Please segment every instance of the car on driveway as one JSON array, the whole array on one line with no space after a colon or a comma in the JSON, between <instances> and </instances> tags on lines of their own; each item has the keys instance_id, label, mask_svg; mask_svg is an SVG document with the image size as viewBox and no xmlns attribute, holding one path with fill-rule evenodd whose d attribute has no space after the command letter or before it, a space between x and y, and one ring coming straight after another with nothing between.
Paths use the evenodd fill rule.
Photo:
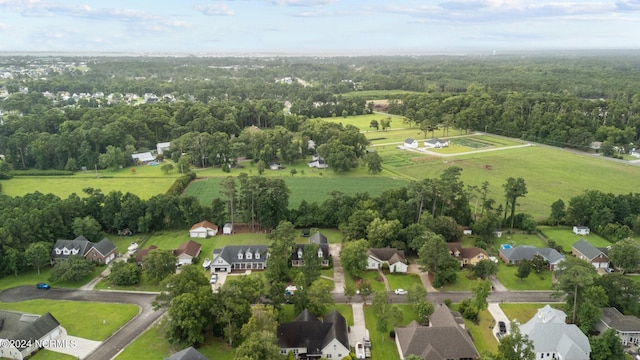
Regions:
<instances>
[{"instance_id":1,"label":"car on driveway","mask_svg":"<svg viewBox=\"0 0 640 360\"><path fill-rule=\"evenodd\" d=\"M356 359L365 359L366 357L364 348L363 343L359 342L357 342L356 347Z\"/></svg>"},{"instance_id":2,"label":"car on driveway","mask_svg":"<svg viewBox=\"0 0 640 360\"><path fill-rule=\"evenodd\" d=\"M499 332L502 334L506 334L507 332L506 325L504 321L500 321L498 322Z\"/></svg>"},{"instance_id":3,"label":"car on driveway","mask_svg":"<svg viewBox=\"0 0 640 360\"><path fill-rule=\"evenodd\" d=\"M407 293L407 291L403 289L395 289L395 291L394 291L396 295L406 295Z\"/></svg>"},{"instance_id":4,"label":"car on driveway","mask_svg":"<svg viewBox=\"0 0 640 360\"><path fill-rule=\"evenodd\" d=\"M216 274L212 274L210 279L210 283L212 284L216 284L216 283L218 279L218 275Z\"/></svg>"},{"instance_id":5,"label":"car on driveway","mask_svg":"<svg viewBox=\"0 0 640 360\"><path fill-rule=\"evenodd\" d=\"M36 289L41 289L46 290L50 289L50 285L48 283L40 282L41 283L37 283L36 287L38 288Z\"/></svg>"}]
</instances>

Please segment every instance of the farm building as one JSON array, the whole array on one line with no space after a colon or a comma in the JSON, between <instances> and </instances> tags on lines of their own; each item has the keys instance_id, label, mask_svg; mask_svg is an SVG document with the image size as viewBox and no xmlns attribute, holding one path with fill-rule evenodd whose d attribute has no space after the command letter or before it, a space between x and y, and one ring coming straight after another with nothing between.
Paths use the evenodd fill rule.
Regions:
<instances>
[{"instance_id":1,"label":"farm building","mask_svg":"<svg viewBox=\"0 0 640 360\"><path fill-rule=\"evenodd\" d=\"M140 164L147 164L152 162L156 160L155 159L151 152L143 152L145 153L140 153L132 154L131 156L134 162Z\"/></svg>"},{"instance_id":2,"label":"farm building","mask_svg":"<svg viewBox=\"0 0 640 360\"><path fill-rule=\"evenodd\" d=\"M171 142L163 142L161 143L157 143L156 146L157 150L157 154L162 155L164 151L169 150Z\"/></svg>"},{"instance_id":3,"label":"farm building","mask_svg":"<svg viewBox=\"0 0 640 360\"><path fill-rule=\"evenodd\" d=\"M447 147L449 146L449 142L437 138L433 138L425 141L424 142L425 147L430 148L440 148Z\"/></svg>"}]
</instances>

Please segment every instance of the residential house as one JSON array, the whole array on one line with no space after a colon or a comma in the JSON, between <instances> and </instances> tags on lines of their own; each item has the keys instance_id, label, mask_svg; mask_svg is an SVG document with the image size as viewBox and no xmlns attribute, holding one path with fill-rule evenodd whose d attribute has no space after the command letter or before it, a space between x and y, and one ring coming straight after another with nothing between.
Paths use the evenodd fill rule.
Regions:
<instances>
[{"instance_id":1,"label":"residential house","mask_svg":"<svg viewBox=\"0 0 640 360\"><path fill-rule=\"evenodd\" d=\"M573 226L573 232L574 234L582 236L589 235L590 231L590 228L586 226Z\"/></svg>"},{"instance_id":2,"label":"residential house","mask_svg":"<svg viewBox=\"0 0 640 360\"><path fill-rule=\"evenodd\" d=\"M165 151L169 150L170 148L171 143L169 142L162 142L156 144L156 150L158 155L162 155L164 152Z\"/></svg>"},{"instance_id":3,"label":"residential house","mask_svg":"<svg viewBox=\"0 0 640 360\"><path fill-rule=\"evenodd\" d=\"M346 319L338 312L334 310L325 316L321 321L313 315L310 311L306 309L299 314L293 322L288 323L278 324L277 331L278 344L281 349L281 354L285 355L290 352L294 354L295 359L317 359L321 358L332 359L342 359L350 353L350 349L348 329Z\"/></svg>"},{"instance_id":4,"label":"residential house","mask_svg":"<svg viewBox=\"0 0 640 360\"><path fill-rule=\"evenodd\" d=\"M417 140L416 140L412 138L407 138L404 143L404 147L407 148L418 148L419 144L418 144Z\"/></svg>"},{"instance_id":5,"label":"residential house","mask_svg":"<svg viewBox=\"0 0 640 360\"><path fill-rule=\"evenodd\" d=\"M318 245L317 256L322 259L321 265L324 267L328 267L330 264L330 260L331 256L329 252L329 247L327 243L322 244L297 244L291 257L291 262L293 267L299 267L304 266L304 262L303 257L304 251L309 248L310 245Z\"/></svg>"},{"instance_id":6,"label":"residential house","mask_svg":"<svg viewBox=\"0 0 640 360\"><path fill-rule=\"evenodd\" d=\"M141 249L136 252L136 261L138 265L143 265L144 256L145 258L149 253L158 248L154 245L151 245L143 249Z\"/></svg>"},{"instance_id":7,"label":"residential house","mask_svg":"<svg viewBox=\"0 0 640 360\"><path fill-rule=\"evenodd\" d=\"M572 245L572 254L577 257L581 259L585 260L591 263L596 269L601 268L605 269L609 267L608 248L597 248L589 243L584 239L581 239Z\"/></svg>"},{"instance_id":8,"label":"residential house","mask_svg":"<svg viewBox=\"0 0 640 360\"><path fill-rule=\"evenodd\" d=\"M181 244L179 246L177 249L173 250L173 254L177 257L177 265L179 266L191 264L199 257L201 250L201 244L198 243L192 240L188 240L188 241Z\"/></svg>"},{"instance_id":9,"label":"residential house","mask_svg":"<svg viewBox=\"0 0 640 360\"><path fill-rule=\"evenodd\" d=\"M215 225L207 221L204 221L197 223L192 226L189 232L189 236L192 238L207 238L216 235L218 231L218 227Z\"/></svg>"},{"instance_id":10,"label":"residential house","mask_svg":"<svg viewBox=\"0 0 640 360\"><path fill-rule=\"evenodd\" d=\"M499 255L506 264L517 264L524 259L531 261L535 255L540 255L545 261L549 263L549 269L553 271L556 267L565 257L556 250L551 248L538 248L531 246L518 246L510 248L501 248L499 251Z\"/></svg>"},{"instance_id":11,"label":"residential house","mask_svg":"<svg viewBox=\"0 0 640 360\"><path fill-rule=\"evenodd\" d=\"M87 259L100 264L108 264L116 257L116 246L109 239L105 238L97 243L93 243L81 235L72 240L67 240L61 239L57 240L51 253L51 262L68 259L71 256L81 256Z\"/></svg>"},{"instance_id":12,"label":"residential house","mask_svg":"<svg viewBox=\"0 0 640 360\"><path fill-rule=\"evenodd\" d=\"M404 255L404 251L393 248L370 248L367 252L368 257L367 262L367 270L374 270L381 269L384 263L388 266L390 272L406 273L408 269L408 263Z\"/></svg>"},{"instance_id":13,"label":"residential house","mask_svg":"<svg viewBox=\"0 0 640 360\"><path fill-rule=\"evenodd\" d=\"M309 241L310 243L317 244L328 244L328 240L326 236L322 235L318 230L316 233L310 236Z\"/></svg>"},{"instance_id":14,"label":"residential house","mask_svg":"<svg viewBox=\"0 0 640 360\"><path fill-rule=\"evenodd\" d=\"M624 315L612 306L607 308L603 308L603 313L600 321L596 324L596 328L598 331L603 332L609 329L615 329L618 336L624 345L634 344L638 345L640 341L640 319L634 316Z\"/></svg>"},{"instance_id":15,"label":"residential house","mask_svg":"<svg viewBox=\"0 0 640 360\"><path fill-rule=\"evenodd\" d=\"M588 337L574 324L566 324L566 314L562 311L555 309L548 305L546 306L538 310L536 314L526 323L520 326L521 333L529 337L533 344L536 359L542 359L581 360L589 360L591 349Z\"/></svg>"},{"instance_id":16,"label":"residential house","mask_svg":"<svg viewBox=\"0 0 640 360\"><path fill-rule=\"evenodd\" d=\"M452 243L446 243L449 249L449 253L455 258L460 261L461 267L469 265L475 266L479 261L489 259L489 256L484 249L477 247L470 247L466 248L462 247L462 243L458 242Z\"/></svg>"},{"instance_id":17,"label":"residential house","mask_svg":"<svg viewBox=\"0 0 640 360\"><path fill-rule=\"evenodd\" d=\"M151 162L155 161L155 159L151 152L146 152L142 153L136 153L131 155L132 158L135 164L147 164Z\"/></svg>"},{"instance_id":18,"label":"residential house","mask_svg":"<svg viewBox=\"0 0 640 360\"><path fill-rule=\"evenodd\" d=\"M0 310L0 358L4 358L20 360L25 359L29 357L40 349L39 345L44 342L54 340L61 336L66 336L66 331L49 311L43 315L37 315L11 311Z\"/></svg>"},{"instance_id":19,"label":"residential house","mask_svg":"<svg viewBox=\"0 0 640 360\"><path fill-rule=\"evenodd\" d=\"M249 245L243 246L229 245L222 248L214 249L213 254L213 259L211 265L212 273L223 272L230 272L234 270L265 270L268 257L268 245Z\"/></svg>"},{"instance_id":20,"label":"residential house","mask_svg":"<svg viewBox=\"0 0 640 360\"><path fill-rule=\"evenodd\" d=\"M424 142L425 147L430 148L440 148L447 147L449 146L449 142L437 138L433 138L425 141Z\"/></svg>"},{"instance_id":21,"label":"residential house","mask_svg":"<svg viewBox=\"0 0 640 360\"><path fill-rule=\"evenodd\" d=\"M223 235L231 235L233 232L233 224L231 223L225 223L223 227Z\"/></svg>"},{"instance_id":22,"label":"residential house","mask_svg":"<svg viewBox=\"0 0 640 360\"><path fill-rule=\"evenodd\" d=\"M188 347L164 359L165 360L208 360L208 358L193 347Z\"/></svg>"},{"instance_id":23,"label":"residential house","mask_svg":"<svg viewBox=\"0 0 640 360\"><path fill-rule=\"evenodd\" d=\"M450 311L448 307L440 304L429 318L429 326L421 326L414 321L405 327L395 328L396 338L396 345L401 359L405 359L408 355L416 355L425 360L457 360L480 359L480 355L474 345L469 332L465 329L463 320L460 314Z\"/></svg>"},{"instance_id":24,"label":"residential house","mask_svg":"<svg viewBox=\"0 0 640 360\"><path fill-rule=\"evenodd\" d=\"M108 238L103 238L100 242L96 243L91 243L92 245L84 256L86 259L90 260L95 263L102 264L108 264L115 259L116 255L117 248L115 244L111 242Z\"/></svg>"}]
</instances>

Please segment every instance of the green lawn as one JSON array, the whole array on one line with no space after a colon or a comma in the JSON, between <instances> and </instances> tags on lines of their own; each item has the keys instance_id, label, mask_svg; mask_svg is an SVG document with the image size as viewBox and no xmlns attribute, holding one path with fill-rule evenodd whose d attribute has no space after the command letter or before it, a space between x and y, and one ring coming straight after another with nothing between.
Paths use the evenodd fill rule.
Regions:
<instances>
[{"instance_id":1,"label":"green lawn","mask_svg":"<svg viewBox=\"0 0 640 360\"><path fill-rule=\"evenodd\" d=\"M10 275L0 278L0 291L6 289L18 286L34 286L39 282L48 282L52 287L79 288L100 274L105 268L105 266L95 266L91 274L84 279L76 283L66 282L50 282L48 281L52 268L49 266L45 266L41 270L39 275L37 271L33 270L22 272L16 277Z\"/></svg>"},{"instance_id":2,"label":"green lawn","mask_svg":"<svg viewBox=\"0 0 640 360\"><path fill-rule=\"evenodd\" d=\"M498 343L493 334L494 319L487 309L480 311L479 316L479 323L477 324L469 320L465 319L465 325L471 335L474 344L479 353L488 352L496 353L498 348ZM458 307L458 304L453 304L452 309L457 311Z\"/></svg>"},{"instance_id":3,"label":"green lawn","mask_svg":"<svg viewBox=\"0 0 640 360\"><path fill-rule=\"evenodd\" d=\"M444 291L470 291L473 285L478 281L473 274L472 275L468 268L464 268L456 273L457 278L455 283L443 285L442 289Z\"/></svg>"},{"instance_id":4,"label":"green lawn","mask_svg":"<svg viewBox=\"0 0 640 360\"><path fill-rule=\"evenodd\" d=\"M521 281L516 275L518 267L514 265L508 265L500 261L498 265L498 271L496 275L497 279L509 290L552 290L552 271L546 270L538 274L532 271L528 277Z\"/></svg>"},{"instance_id":5,"label":"green lawn","mask_svg":"<svg viewBox=\"0 0 640 360\"><path fill-rule=\"evenodd\" d=\"M537 310L545 306L547 303L503 303L499 305L507 317L511 320L516 320L521 323L524 323L528 321L536 314ZM562 304L553 304L552 306L558 309L562 309Z\"/></svg>"},{"instance_id":6,"label":"green lawn","mask_svg":"<svg viewBox=\"0 0 640 360\"><path fill-rule=\"evenodd\" d=\"M66 301L60 300L30 300L16 303L0 303L0 308L4 310L10 310L19 311L41 315L49 311L61 324L67 331L69 335L90 339L91 340L102 341L107 338L132 318L140 311L136 305L93 302Z\"/></svg>"},{"instance_id":7,"label":"green lawn","mask_svg":"<svg viewBox=\"0 0 640 360\"><path fill-rule=\"evenodd\" d=\"M369 331L372 344L371 359L374 360L399 360L399 356L395 342L389 335L388 333L383 335L377 330L376 315L372 307L370 305L364 307L365 319L366 327ZM405 326L417 318L410 305L406 304L396 304L403 314L403 320L399 326Z\"/></svg>"},{"instance_id":8,"label":"green lawn","mask_svg":"<svg viewBox=\"0 0 640 360\"><path fill-rule=\"evenodd\" d=\"M541 239L538 235L534 234L510 234L504 233L502 237L494 240L493 250L496 255L499 251L501 244L509 244L513 246L523 245L524 246L545 247L547 246L546 242Z\"/></svg>"},{"instance_id":9,"label":"green lawn","mask_svg":"<svg viewBox=\"0 0 640 360\"><path fill-rule=\"evenodd\" d=\"M362 276L362 279L367 279L371 283L372 291L386 291L385 286L383 280L379 276L378 271L365 271ZM355 279L349 274L345 270L345 282L350 283L355 285L356 283ZM370 295L367 300L369 302L372 300ZM358 297L358 295L355 296Z\"/></svg>"},{"instance_id":10,"label":"green lawn","mask_svg":"<svg viewBox=\"0 0 640 360\"><path fill-rule=\"evenodd\" d=\"M393 119L389 130L383 131L370 131L365 133L365 135L370 141L370 145L375 147L377 149L379 145L386 144L394 144L401 145L408 138L412 138L418 141L420 147L424 147L423 141L433 138L430 131L425 139L424 133L416 126L409 128L408 124L402 124L400 119ZM435 131L433 137L446 138L444 130L440 129ZM449 129L449 136L455 136L462 134L457 130ZM401 129L395 129L397 128L403 128Z\"/></svg>"},{"instance_id":11,"label":"green lawn","mask_svg":"<svg viewBox=\"0 0 640 360\"><path fill-rule=\"evenodd\" d=\"M594 233L587 236L580 236L573 234L571 227L560 227L540 226L539 229L548 239L553 240L558 244L562 246L565 252L571 252L571 247L574 243L583 238L595 247L606 247L612 245L612 243Z\"/></svg>"},{"instance_id":12,"label":"green lawn","mask_svg":"<svg viewBox=\"0 0 640 360\"><path fill-rule=\"evenodd\" d=\"M382 132L381 128L378 130L369 127L371 120L377 120L379 124L381 119L391 118L390 129L395 129L409 127L409 123L403 123L403 117L393 116L395 115L379 114L366 114L368 115L351 116L345 117L339 116L335 117L321 118L324 120L329 122L342 123L344 126L349 124L358 127L362 132L366 132L368 135Z\"/></svg>"},{"instance_id":13,"label":"green lawn","mask_svg":"<svg viewBox=\"0 0 640 360\"><path fill-rule=\"evenodd\" d=\"M77 359L77 357L65 354L54 352L46 349L42 349L28 359L33 360L72 360Z\"/></svg>"},{"instance_id":14,"label":"green lawn","mask_svg":"<svg viewBox=\"0 0 640 360\"><path fill-rule=\"evenodd\" d=\"M384 191L391 188L399 188L408 184L407 181L387 176L380 175L362 176L342 176L338 177L334 176L313 177L307 176L286 176L282 177L290 191L289 204L289 208L297 208L302 200L320 203L331 197L331 192L338 191L348 194L362 193L367 192L373 197L379 195ZM224 178L222 177L213 177L200 180L194 182L186 189L184 194L197 197L202 205L209 205L214 198L223 197L220 193L220 184Z\"/></svg>"},{"instance_id":15,"label":"green lawn","mask_svg":"<svg viewBox=\"0 0 640 360\"><path fill-rule=\"evenodd\" d=\"M391 290L398 289L406 289L404 290L411 289L415 285L423 286L419 276L416 274L386 274L386 277L389 283Z\"/></svg>"}]
</instances>

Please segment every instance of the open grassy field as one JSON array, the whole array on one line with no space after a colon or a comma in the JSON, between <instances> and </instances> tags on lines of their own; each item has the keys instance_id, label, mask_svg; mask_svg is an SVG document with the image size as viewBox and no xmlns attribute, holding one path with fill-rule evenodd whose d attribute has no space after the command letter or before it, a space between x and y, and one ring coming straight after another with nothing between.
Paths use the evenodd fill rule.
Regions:
<instances>
[{"instance_id":1,"label":"open grassy field","mask_svg":"<svg viewBox=\"0 0 640 360\"><path fill-rule=\"evenodd\" d=\"M386 277L389 283L391 290L400 289L408 290L409 289L416 285L423 286L419 276L416 274L385 274Z\"/></svg>"},{"instance_id":2,"label":"open grassy field","mask_svg":"<svg viewBox=\"0 0 640 360\"><path fill-rule=\"evenodd\" d=\"M37 191L44 193L51 193L63 198L73 193L83 196L82 189L90 187L102 190L105 194L111 191L131 192L144 199L148 199L154 195L166 192L180 174L175 170L165 175L158 166L139 166L115 171L101 171L97 173L91 171L79 172L72 176L36 176L28 177L17 176L9 180L3 180L3 193L10 196L20 196ZM135 174L130 171L136 169Z\"/></svg>"},{"instance_id":3,"label":"open grassy field","mask_svg":"<svg viewBox=\"0 0 640 360\"><path fill-rule=\"evenodd\" d=\"M536 273L532 271L528 277L522 280L519 279L516 275L518 267L514 265L506 265L501 260L498 264L498 271L496 275L497 279L509 290L551 290L552 284L552 272L548 270L543 271L540 273Z\"/></svg>"},{"instance_id":4,"label":"open grassy field","mask_svg":"<svg viewBox=\"0 0 640 360\"><path fill-rule=\"evenodd\" d=\"M65 354L59 353L44 349L42 349L28 359L33 360L72 360L77 359L77 357Z\"/></svg>"},{"instance_id":5,"label":"open grassy field","mask_svg":"<svg viewBox=\"0 0 640 360\"><path fill-rule=\"evenodd\" d=\"M342 116L322 118L324 120L329 122L340 123L344 125L351 125L355 126L364 132L371 133L382 132L382 130L375 131L377 129L369 127L372 120L377 120L379 124L381 119L391 118L391 121L389 129L397 129L407 127L410 125L404 120L404 117L388 114L368 114L364 115L343 117Z\"/></svg>"},{"instance_id":6,"label":"open grassy field","mask_svg":"<svg viewBox=\"0 0 640 360\"><path fill-rule=\"evenodd\" d=\"M546 303L503 303L499 305L507 317L511 320L516 320L521 323L525 323L535 315L538 309L546 306ZM554 304L551 304L551 306L557 309L562 309L562 303L558 303Z\"/></svg>"},{"instance_id":7,"label":"open grassy field","mask_svg":"<svg viewBox=\"0 0 640 360\"><path fill-rule=\"evenodd\" d=\"M48 281L52 268L48 266L41 269L40 274L35 270L31 270L22 272L17 277L11 275L0 278L0 291L18 286L34 286L39 282L48 282L52 287L71 288L78 288L90 281L100 274L105 268L105 266L95 266L91 274L90 274L84 279L78 282L50 282Z\"/></svg>"},{"instance_id":8,"label":"open grassy field","mask_svg":"<svg viewBox=\"0 0 640 360\"><path fill-rule=\"evenodd\" d=\"M132 318L139 312L139 308L135 305L92 302L66 301L59 300L31 300L15 303L0 303L0 309L19 311L41 315L49 311L61 324L67 331L69 335L90 339L91 340L102 341L107 338ZM108 320L103 323L104 318Z\"/></svg>"},{"instance_id":9,"label":"open grassy field","mask_svg":"<svg viewBox=\"0 0 640 360\"><path fill-rule=\"evenodd\" d=\"M362 193L367 192L372 196L376 196L382 193L386 189L402 187L408 184L406 180L377 175L378 176L360 177L317 177L285 176L283 179L290 191L289 208L297 208L302 200L309 202L316 202L320 203L329 198L332 191L339 191L349 194ZM220 184L224 178L220 177L209 178L194 182L185 190L185 195L195 196L199 199L201 204L208 205L214 198L221 197L220 192Z\"/></svg>"},{"instance_id":10,"label":"open grassy field","mask_svg":"<svg viewBox=\"0 0 640 360\"><path fill-rule=\"evenodd\" d=\"M588 189L601 189L608 192L625 193L636 191L635 182L620 180L640 177L640 167L626 165L587 155L578 154L560 149L543 146L536 146L487 152L444 158L428 156L397 150L389 145L383 148L376 148L384 160L383 167L396 174L405 176L410 179L421 179L438 176L445 169L451 166L463 167L462 180L468 185L481 185L484 180L490 182L490 195L500 203L504 202L504 191L502 187L508 177L521 177L525 179L528 191L526 197L519 199L518 212L530 213L540 220L545 219L550 211L550 205L560 197L567 202L571 197L579 194ZM484 165L490 165L490 170L486 169Z\"/></svg>"}]
</instances>

